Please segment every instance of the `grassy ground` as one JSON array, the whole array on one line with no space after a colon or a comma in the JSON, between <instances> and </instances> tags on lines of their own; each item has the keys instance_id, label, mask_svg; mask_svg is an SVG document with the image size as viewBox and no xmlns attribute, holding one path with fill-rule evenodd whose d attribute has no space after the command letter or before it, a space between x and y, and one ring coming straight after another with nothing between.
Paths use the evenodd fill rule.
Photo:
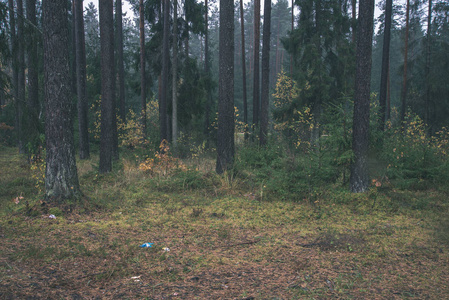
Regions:
<instances>
[{"instance_id":1,"label":"grassy ground","mask_svg":"<svg viewBox=\"0 0 449 300\"><path fill-rule=\"evenodd\" d=\"M170 177L158 176L150 177L139 171L133 159L124 159L113 173L102 177L96 174L97 158L79 164L80 181L85 197L80 202L57 205L43 202L27 162L11 148L0 148L0 299L7 299L252 299L446 299L449 293L449 219L447 195L436 191L411 191L397 190L393 186L374 188L369 192L361 195L349 194L343 187L333 186L321 189L299 203L263 198L263 190L251 190L238 178L228 179L207 171L214 164L202 162L200 171L193 170L180 172ZM139 248L145 241L154 243L153 248ZM57 219L48 218L52 213Z\"/></svg>"}]
</instances>

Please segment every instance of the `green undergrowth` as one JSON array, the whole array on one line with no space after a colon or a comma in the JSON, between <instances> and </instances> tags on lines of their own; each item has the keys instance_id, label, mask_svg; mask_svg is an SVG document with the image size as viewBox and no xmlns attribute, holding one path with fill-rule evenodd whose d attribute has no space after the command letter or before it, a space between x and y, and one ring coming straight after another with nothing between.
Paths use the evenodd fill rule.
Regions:
<instances>
[{"instance_id":1,"label":"green undergrowth","mask_svg":"<svg viewBox=\"0 0 449 300\"><path fill-rule=\"evenodd\" d=\"M274 149L264 153L240 153L235 168L222 176L194 164L165 176L157 173L149 174L139 170L139 160L132 156L124 157L109 175L97 174L98 157L77 163L84 198L57 205L45 201L34 180L24 158L10 148L1 148L0 159L0 217L0 284L3 296L14 295L25 298L30 295L53 298L75 292L87 298L103 297L140 298L180 297L186 299L217 298L258 299L275 298L292 299L443 298L448 293L449 219L447 195L439 189L407 190L385 182L362 194L350 194L341 180L332 180L326 185L312 178L309 182L301 180L303 171L291 166L292 172L297 172L299 185L291 191L292 179L281 175L290 158ZM139 248L145 242L155 243L152 248ZM241 162L252 160L245 168Z\"/></svg>"}]
</instances>

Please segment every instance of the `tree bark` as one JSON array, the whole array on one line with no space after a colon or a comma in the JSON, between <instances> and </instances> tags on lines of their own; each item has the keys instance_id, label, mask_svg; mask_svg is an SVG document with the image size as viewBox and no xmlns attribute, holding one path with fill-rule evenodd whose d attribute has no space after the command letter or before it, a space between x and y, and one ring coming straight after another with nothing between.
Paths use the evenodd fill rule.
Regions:
<instances>
[{"instance_id":1,"label":"tree bark","mask_svg":"<svg viewBox=\"0 0 449 300\"><path fill-rule=\"evenodd\" d=\"M270 64L270 49L271 27L271 0L265 0L264 5L264 12L263 35L262 65L262 87L261 98L260 121L260 145L266 145L268 138L268 127L269 91L269 86Z\"/></svg>"},{"instance_id":2,"label":"tree bark","mask_svg":"<svg viewBox=\"0 0 449 300\"><path fill-rule=\"evenodd\" d=\"M259 71L260 64L259 60L260 56L259 54L260 48L260 0L255 0L254 3L254 58L253 91L253 128L254 133L259 124L259 114L260 106L259 108L260 100L260 69Z\"/></svg>"},{"instance_id":3,"label":"tree bark","mask_svg":"<svg viewBox=\"0 0 449 300\"><path fill-rule=\"evenodd\" d=\"M178 66L178 45L177 10L178 3L177 0L174 0L173 23L173 48L172 77L172 133L172 137L173 145L175 149L177 148L178 132L177 104L177 76L178 70L177 72Z\"/></svg>"},{"instance_id":4,"label":"tree bark","mask_svg":"<svg viewBox=\"0 0 449 300\"><path fill-rule=\"evenodd\" d=\"M205 49L204 47L205 55L205 73L208 79L209 77L210 79L209 54L209 41L208 18L208 0L205 0ZM210 117L212 104L211 89L210 85L208 85L206 91L207 95L206 104L205 118L204 131L208 143L210 136L210 128L209 130L210 122Z\"/></svg>"},{"instance_id":5,"label":"tree bark","mask_svg":"<svg viewBox=\"0 0 449 300\"><path fill-rule=\"evenodd\" d=\"M73 110L71 90L71 82L69 68L69 34L67 26L68 11L65 1L55 0L43 0L43 29L44 51L44 90L46 105L46 173L45 179L46 195L47 200L59 201L69 198L76 197L80 194L75 155L73 129Z\"/></svg>"},{"instance_id":6,"label":"tree bark","mask_svg":"<svg viewBox=\"0 0 449 300\"><path fill-rule=\"evenodd\" d=\"M112 161L114 153L114 129L113 129L115 113L114 108L114 98L115 94L114 89L115 74L114 69L114 42L113 19L113 0L99 0L100 33L101 63L101 125L100 148L100 160L99 169L100 173L106 173L112 171Z\"/></svg>"},{"instance_id":7,"label":"tree bark","mask_svg":"<svg viewBox=\"0 0 449 300\"><path fill-rule=\"evenodd\" d=\"M11 46L10 44L11 54L12 78L13 98L14 102L16 103L18 96L18 77L17 46L16 25L15 23L16 19L15 15L14 2L13 0L8 0L9 12L9 16L11 36L10 41L11 39ZM17 121L15 125L17 126Z\"/></svg>"},{"instance_id":8,"label":"tree bark","mask_svg":"<svg viewBox=\"0 0 449 300\"><path fill-rule=\"evenodd\" d=\"M34 121L38 122L37 121L39 110L38 87L38 63L37 40L35 40L35 26L37 26L36 11L36 0L27 0L26 5L26 9L27 19L31 25L29 32L29 37L28 62L28 105L30 112L33 116Z\"/></svg>"},{"instance_id":9,"label":"tree bark","mask_svg":"<svg viewBox=\"0 0 449 300\"><path fill-rule=\"evenodd\" d=\"M145 41L144 18L144 7L143 0L140 0L139 9L139 17L140 39L140 65L141 87L141 120L143 128L143 134L142 138L145 139L147 130L146 119L146 78L145 63L146 65L145 57Z\"/></svg>"},{"instance_id":10,"label":"tree bark","mask_svg":"<svg viewBox=\"0 0 449 300\"><path fill-rule=\"evenodd\" d=\"M291 3L292 7L291 8L291 31L293 34L294 26L294 0L292 0ZM290 76L292 76L293 72L293 65L294 63L293 58L293 54L290 54Z\"/></svg>"},{"instance_id":11,"label":"tree bark","mask_svg":"<svg viewBox=\"0 0 449 300\"><path fill-rule=\"evenodd\" d=\"M18 96L16 100L16 115L17 121L16 121L18 140L19 153L25 153L24 133L23 122L23 116L24 104L26 103L25 78L25 53L24 26L24 21L23 0L17 0L17 41L18 61L18 83L17 88L18 92Z\"/></svg>"},{"instance_id":12,"label":"tree bark","mask_svg":"<svg viewBox=\"0 0 449 300\"><path fill-rule=\"evenodd\" d=\"M75 24L76 56L76 79L78 103L78 117L79 139L79 155L80 159L88 159L90 155L88 132L88 106L86 90L86 63L85 42L83 4L83 0L74 0L75 4Z\"/></svg>"},{"instance_id":13,"label":"tree bark","mask_svg":"<svg viewBox=\"0 0 449 300\"><path fill-rule=\"evenodd\" d=\"M430 103L431 99L430 90L431 92L430 85L431 85L430 78L431 53L431 33L432 11L432 0L428 0L428 11L427 28L426 39L427 37L426 50L426 58L425 71L426 85L425 108L425 116L424 121L429 127L429 133L432 133L432 125L430 119Z\"/></svg>"},{"instance_id":14,"label":"tree bark","mask_svg":"<svg viewBox=\"0 0 449 300\"><path fill-rule=\"evenodd\" d=\"M241 30L241 53L242 53L241 57L242 69L243 99L243 103L244 123L246 127L245 126L244 139L247 140L248 138L248 110L247 99L246 66L246 62L245 43L244 20L243 0L240 0L240 8Z\"/></svg>"},{"instance_id":15,"label":"tree bark","mask_svg":"<svg viewBox=\"0 0 449 300\"><path fill-rule=\"evenodd\" d=\"M406 108L407 86L407 73L408 53L408 49L409 27L409 20L410 6L410 2L411 1L407 0L406 5L406 25L405 34L404 55L403 80L402 84L401 99L401 122L403 123L405 120Z\"/></svg>"},{"instance_id":16,"label":"tree bark","mask_svg":"<svg viewBox=\"0 0 449 300\"><path fill-rule=\"evenodd\" d=\"M220 0L220 9L219 48L219 92L218 115L218 128L217 155L216 172L220 174L231 168L234 160L234 96L234 4L232 0Z\"/></svg>"},{"instance_id":17,"label":"tree bark","mask_svg":"<svg viewBox=\"0 0 449 300\"><path fill-rule=\"evenodd\" d=\"M374 0L361 0L359 4L359 17L357 37L356 67L354 113L353 122L353 143L354 161L351 167L350 184L350 188L351 192L365 192L368 188L369 184L368 163L369 137L369 124L370 84L372 43L373 33Z\"/></svg>"},{"instance_id":18,"label":"tree bark","mask_svg":"<svg viewBox=\"0 0 449 300\"><path fill-rule=\"evenodd\" d=\"M379 128L382 132L385 128L386 116L387 97L388 81L389 64L390 58L390 35L391 29L392 7L392 0L386 0L385 13L384 41L383 42L382 66L381 73L380 99L379 101L380 107L380 111Z\"/></svg>"},{"instance_id":19,"label":"tree bark","mask_svg":"<svg viewBox=\"0 0 449 300\"><path fill-rule=\"evenodd\" d=\"M160 105L159 109L160 127L160 141L167 140L168 142L168 130L167 107L168 99L167 95L169 75L169 13L170 5L169 0L164 0L165 4L163 10L164 15L163 20L163 38L162 61L162 85Z\"/></svg>"},{"instance_id":20,"label":"tree bark","mask_svg":"<svg viewBox=\"0 0 449 300\"><path fill-rule=\"evenodd\" d=\"M119 111L122 122L126 122L126 109L125 88L125 83L124 79L125 75L124 70L123 37L122 4L122 0L116 0L116 45L117 51L118 73L119 95Z\"/></svg>"},{"instance_id":21,"label":"tree bark","mask_svg":"<svg viewBox=\"0 0 449 300\"><path fill-rule=\"evenodd\" d=\"M77 85L76 64L76 37L75 33L76 29L75 10L75 1L77 0L72 0L72 4L71 11L72 15L71 30L71 42L70 53L69 58L71 59L70 63L71 83L71 87L72 95L75 96L77 95Z\"/></svg>"}]
</instances>

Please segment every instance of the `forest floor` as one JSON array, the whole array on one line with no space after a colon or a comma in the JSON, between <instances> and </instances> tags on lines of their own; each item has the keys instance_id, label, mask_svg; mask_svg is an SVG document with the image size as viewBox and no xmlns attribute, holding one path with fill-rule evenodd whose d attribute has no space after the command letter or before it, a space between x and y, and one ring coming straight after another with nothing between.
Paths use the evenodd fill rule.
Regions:
<instances>
[{"instance_id":1,"label":"forest floor","mask_svg":"<svg viewBox=\"0 0 449 300\"><path fill-rule=\"evenodd\" d=\"M97 176L95 159L79 163L79 176L85 197L78 202L56 205L44 202L35 186L36 178L23 156L16 154L15 149L0 146L0 299L446 299L449 294L449 202L446 194L434 190L420 191L397 190L392 187L381 189L373 188L370 192L358 195L347 193L345 187L332 186L301 202L262 199L258 193L248 189L236 178L228 180L211 172L186 171L168 178L160 176L150 178L138 170L133 161L123 161L118 169L106 176ZM155 243L151 248L138 247L145 242Z\"/></svg>"}]
</instances>

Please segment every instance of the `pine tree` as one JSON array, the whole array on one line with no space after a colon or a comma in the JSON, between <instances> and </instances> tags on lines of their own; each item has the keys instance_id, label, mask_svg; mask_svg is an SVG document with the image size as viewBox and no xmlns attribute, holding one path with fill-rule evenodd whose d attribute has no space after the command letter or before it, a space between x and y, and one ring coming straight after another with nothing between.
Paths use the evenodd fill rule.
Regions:
<instances>
[{"instance_id":1,"label":"pine tree","mask_svg":"<svg viewBox=\"0 0 449 300\"><path fill-rule=\"evenodd\" d=\"M99 169L100 173L106 173L112 171L112 161L114 154L114 125L115 113L114 106L115 96L114 83L115 79L114 64L114 41L113 18L113 0L100 0L99 5L100 33L101 53L101 125L100 148L100 160Z\"/></svg>"},{"instance_id":2,"label":"pine tree","mask_svg":"<svg viewBox=\"0 0 449 300\"><path fill-rule=\"evenodd\" d=\"M220 0L220 17L219 40L219 92L218 115L218 127L217 156L216 171L220 174L231 168L234 160L234 6L232 0Z\"/></svg>"},{"instance_id":3,"label":"pine tree","mask_svg":"<svg viewBox=\"0 0 449 300\"><path fill-rule=\"evenodd\" d=\"M44 49L44 90L46 105L46 172L45 177L46 199L57 201L78 196L80 194L75 155L73 129L73 110L70 79L68 46L69 42L69 33L67 27L67 21L68 15L66 2L58 0L43 0L43 27Z\"/></svg>"},{"instance_id":4,"label":"pine tree","mask_svg":"<svg viewBox=\"0 0 449 300\"><path fill-rule=\"evenodd\" d=\"M351 167L350 184L350 188L351 192L365 192L368 188L369 184L368 167L369 131L370 88L371 65L371 61L373 30L374 0L361 0L359 4L359 12L357 40L355 90L354 101L353 134L353 144L354 160Z\"/></svg>"},{"instance_id":5,"label":"pine tree","mask_svg":"<svg viewBox=\"0 0 449 300\"><path fill-rule=\"evenodd\" d=\"M268 120L269 98L269 94L270 56L270 46L271 16L271 0L265 0L264 5L264 13L263 36L262 65L262 89L261 98L260 121L260 144L264 146L267 142L268 136Z\"/></svg>"},{"instance_id":6,"label":"pine tree","mask_svg":"<svg viewBox=\"0 0 449 300\"><path fill-rule=\"evenodd\" d=\"M78 115L79 137L79 153L80 159L86 159L90 157L88 125L88 106L86 90L86 62L85 39L84 21L83 4L83 0L74 0L75 4L75 22L76 60L76 80L78 103Z\"/></svg>"}]
</instances>

